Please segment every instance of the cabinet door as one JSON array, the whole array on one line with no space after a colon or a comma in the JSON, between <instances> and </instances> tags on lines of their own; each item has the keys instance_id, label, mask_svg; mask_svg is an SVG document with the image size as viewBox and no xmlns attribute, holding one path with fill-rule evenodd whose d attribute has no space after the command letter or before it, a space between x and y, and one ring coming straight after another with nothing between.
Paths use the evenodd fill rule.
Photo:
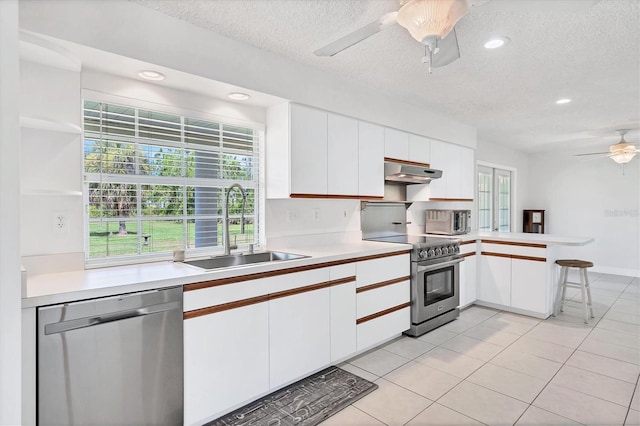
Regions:
<instances>
[{"instance_id":1,"label":"cabinet door","mask_svg":"<svg viewBox=\"0 0 640 426\"><path fill-rule=\"evenodd\" d=\"M356 281L330 287L331 299L331 316L330 321L331 327L330 331L331 337L331 362L344 359L350 355L356 352Z\"/></svg>"},{"instance_id":2,"label":"cabinet door","mask_svg":"<svg viewBox=\"0 0 640 426\"><path fill-rule=\"evenodd\" d=\"M201 423L229 408L253 399L257 395L265 393L269 390L269 327L268 302L256 304L184 320L184 424Z\"/></svg>"},{"instance_id":3,"label":"cabinet door","mask_svg":"<svg viewBox=\"0 0 640 426\"><path fill-rule=\"evenodd\" d=\"M447 168L447 148L448 144L440 141L431 140L430 145L430 164L432 168L443 170L443 175L441 178L431 181L429 185L430 198L447 198L447 182L449 175Z\"/></svg>"},{"instance_id":4,"label":"cabinet door","mask_svg":"<svg viewBox=\"0 0 640 426\"><path fill-rule=\"evenodd\" d=\"M511 286L511 306L515 308L523 309L536 312L543 314L551 314L546 304L547 297L546 262L517 259L512 259Z\"/></svg>"},{"instance_id":5,"label":"cabinet door","mask_svg":"<svg viewBox=\"0 0 640 426\"><path fill-rule=\"evenodd\" d=\"M446 175L446 198L461 198L460 194L461 182L461 175L460 153L461 147L453 144L447 144L445 161L443 171L443 175Z\"/></svg>"},{"instance_id":6,"label":"cabinet door","mask_svg":"<svg viewBox=\"0 0 640 426\"><path fill-rule=\"evenodd\" d=\"M353 277L353 281L330 287L331 297L330 331L331 339L331 361L332 363L346 358L356 352L356 283L355 279L356 271L356 267L355 262L336 266L330 268L330 280Z\"/></svg>"},{"instance_id":7,"label":"cabinet door","mask_svg":"<svg viewBox=\"0 0 640 426\"><path fill-rule=\"evenodd\" d=\"M430 164L430 140L427 138L419 135L409 134L409 160L411 161Z\"/></svg>"},{"instance_id":8,"label":"cabinet door","mask_svg":"<svg viewBox=\"0 0 640 426\"><path fill-rule=\"evenodd\" d=\"M486 255L481 255L480 271L479 300L502 305L510 306L511 290L511 259L506 257L501 257Z\"/></svg>"},{"instance_id":9,"label":"cabinet door","mask_svg":"<svg viewBox=\"0 0 640 426\"><path fill-rule=\"evenodd\" d=\"M466 199L474 199L475 189L475 172L474 149L463 147L459 147L460 177L459 197Z\"/></svg>"},{"instance_id":10,"label":"cabinet door","mask_svg":"<svg viewBox=\"0 0 640 426\"><path fill-rule=\"evenodd\" d=\"M388 128L384 128L385 138L385 157L403 160L409 160L409 134L399 130Z\"/></svg>"},{"instance_id":11,"label":"cabinet door","mask_svg":"<svg viewBox=\"0 0 640 426\"><path fill-rule=\"evenodd\" d=\"M290 164L291 170L290 183L291 193L327 195L327 112L313 109L302 105L292 104L290 108L290 149L291 155Z\"/></svg>"},{"instance_id":12,"label":"cabinet door","mask_svg":"<svg viewBox=\"0 0 640 426\"><path fill-rule=\"evenodd\" d=\"M475 255L465 257L463 262L460 265L460 306L463 307L473 303L477 298L477 293L476 289L477 281L476 277L477 271L477 257Z\"/></svg>"},{"instance_id":13,"label":"cabinet door","mask_svg":"<svg viewBox=\"0 0 640 426\"><path fill-rule=\"evenodd\" d=\"M324 288L319 290L311 291L270 300L269 305L270 343L269 353L270 367L270 388L278 388L285 384L300 378L330 363L330 288Z\"/></svg>"},{"instance_id":14,"label":"cabinet door","mask_svg":"<svg viewBox=\"0 0 640 426\"><path fill-rule=\"evenodd\" d=\"M364 196L384 196L384 127L365 122L359 122L358 143L358 157L359 161L358 168L358 194Z\"/></svg>"},{"instance_id":15,"label":"cabinet door","mask_svg":"<svg viewBox=\"0 0 640 426\"><path fill-rule=\"evenodd\" d=\"M327 193L337 195L358 195L358 165L359 161L358 138L358 121L355 119L339 115L328 113L328 120L327 153L327 164L330 171L327 175Z\"/></svg>"}]
</instances>

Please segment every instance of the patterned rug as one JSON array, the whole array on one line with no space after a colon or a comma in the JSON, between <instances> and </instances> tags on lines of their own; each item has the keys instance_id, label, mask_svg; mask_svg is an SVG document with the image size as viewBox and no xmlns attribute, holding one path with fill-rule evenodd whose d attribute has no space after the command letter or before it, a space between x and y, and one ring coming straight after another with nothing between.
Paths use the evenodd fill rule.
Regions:
<instances>
[{"instance_id":1,"label":"patterned rug","mask_svg":"<svg viewBox=\"0 0 640 426\"><path fill-rule=\"evenodd\" d=\"M332 366L264 397L213 421L206 424L206 426L311 426L318 424L379 387L376 384L336 367Z\"/></svg>"}]
</instances>

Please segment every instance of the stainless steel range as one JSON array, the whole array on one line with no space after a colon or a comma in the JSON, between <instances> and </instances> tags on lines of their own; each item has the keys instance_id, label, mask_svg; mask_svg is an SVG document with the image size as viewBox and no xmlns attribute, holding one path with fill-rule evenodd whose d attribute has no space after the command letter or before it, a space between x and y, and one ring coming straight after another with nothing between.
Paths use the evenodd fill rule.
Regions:
<instances>
[{"instance_id":1,"label":"stainless steel range","mask_svg":"<svg viewBox=\"0 0 640 426\"><path fill-rule=\"evenodd\" d=\"M427 237L400 233L403 227L406 232L406 210L404 205L395 203L371 204L364 207L361 213L361 222L364 239L373 241L409 244L413 246L410 257L411 319L411 328L404 333L411 336L419 336L452 320L459 316L459 264L464 260L459 254L459 242L454 239Z\"/></svg>"},{"instance_id":2,"label":"stainless steel range","mask_svg":"<svg viewBox=\"0 0 640 426\"><path fill-rule=\"evenodd\" d=\"M456 240L407 235L397 235L388 237L370 238L370 240L384 242L412 244L411 257L411 328L404 333L411 336L419 336L452 320L459 316L459 263L464 260L459 254L459 244Z\"/></svg>"}]
</instances>

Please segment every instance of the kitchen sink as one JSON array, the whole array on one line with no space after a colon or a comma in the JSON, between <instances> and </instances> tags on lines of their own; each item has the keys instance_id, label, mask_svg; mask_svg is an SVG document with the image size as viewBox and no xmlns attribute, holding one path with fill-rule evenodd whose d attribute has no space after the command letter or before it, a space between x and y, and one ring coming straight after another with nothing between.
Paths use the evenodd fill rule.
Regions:
<instances>
[{"instance_id":1,"label":"kitchen sink","mask_svg":"<svg viewBox=\"0 0 640 426\"><path fill-rule=\"evenodd\" d=\"M241 253L229 255L217 256L211 258L187 261L183 263L208 270L230 267L269 262L291 260L298 259L308 257L308 256L282 252L272 251L265 251L267 252L249 253L247 254Z\"/></svg>"}]
</instances>

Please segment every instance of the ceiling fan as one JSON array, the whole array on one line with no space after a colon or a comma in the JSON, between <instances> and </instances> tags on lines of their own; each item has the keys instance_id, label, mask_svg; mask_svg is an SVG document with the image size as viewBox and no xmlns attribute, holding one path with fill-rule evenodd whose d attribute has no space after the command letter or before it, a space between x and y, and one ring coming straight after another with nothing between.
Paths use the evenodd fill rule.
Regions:
<instances>
[{"instance_id":1,"label":"ceiling fan","mask_svg":"<svg viewBox=\"0 0 640 426\"><path fill-rule=\"evenodd\" d=\"M314 52L318 56L332 56L397 23L407 29L413 38L425 45L425 56L422 62L429 63L429 73L432 67L439 67L449 64L460 57L459 47L454 27L458 20L466 14L470 6L470 0L399 0L400 7L398 11L389 13L357 30L346 35ZM473 6L484 3L489 0L475 0Z\"/></svg>"},{"instance_id":2,"label":"ceiling fan","mask_svg":"<svg viewBox=\"0 0 640 426\"><path fill-rule=\"evenodd\" d=\"M605 155L614 160L616 163L623 164L630 162L640 150L637 144L627 142L624 138L624 134L628 133L629 129L621 129L616 131L620 134L621 139L618 143L610 146L608 152L587 153L581 154L576 154L575 156Z\"/></svg>"},{"instance_id":3,"label":"ceiling fan","mask_svg":"<svg viewBox=\"0 0 640 426\"><path fill-rule=\"evenodd\" d=\"M599 0L478 0L399 0L399 10L385 14L379 19L368 24L314 51L316 56L332 56L390 27L396 23L407 29L413 38L425 45L425 55L421 61L429 65L429 74L432 67L441 67L449 64L460 57L460 52L456 32L454 28L457 22L468 13L469 8L491 3L501 10L524 12L574 13L589 8Z\"/></svg>"}]
</instances>

